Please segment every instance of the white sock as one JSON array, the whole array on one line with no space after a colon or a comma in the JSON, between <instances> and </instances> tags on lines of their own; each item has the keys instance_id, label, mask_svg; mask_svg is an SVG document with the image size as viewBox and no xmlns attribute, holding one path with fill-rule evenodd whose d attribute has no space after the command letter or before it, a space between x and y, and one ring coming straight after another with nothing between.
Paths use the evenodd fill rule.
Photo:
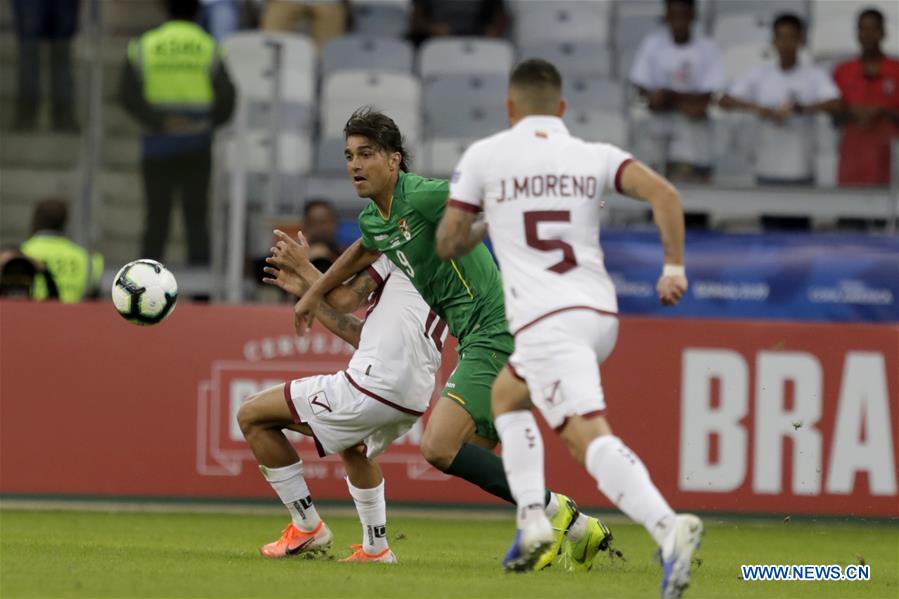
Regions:
<instances>
[{"instance_id":1,"label":"white sock","mask_svg":"<svg viewBox=\"0 0 899 599\"><path fill-rule=\"evenodd\" d=\"M545 519L544 506L545 489L544 476L544 448L542 438L533 415L529 410L520 410L502 414L495 418L495 426L502 443L502 458L507 479L512 495L515 499L518 507L517 525L520 530L533 518L540 517Z\"/></svg>"},{"instance_id":2,"label":"white sock","mask_svg":"<svg viewBox=\"0 0 899 599\"><path fill-rule=\"evenodd\" d=\"M556 515L560 507L560 504L557 497L555 493L549 492L549 501L546 505L544 509L547 517L551 519Z\"/></svg>"},{"instance_id":3,"label":"white sock","mask_svg":"<svg viewBox=\"0 0 899 599\"><path fill-rule=\"evenodd\" d=\"M385 484L383 479L378 486L368 489L356 488L347 478L346 480L350 493L353 498L362 526L363 536L363 548L365 552L371 555L379 554L388 548L386 528L387 516L386 518Z\"/></svg>"},{"instance_id":4,"label":"white sock","mask_svg":"<svg viewBox=\"0 0 899 599\"><path fill-rule=\"evenodd\" d=\"M273 488L290 513L294 526L305 532L310 532L317 527L321 520L313 503L309 489L303 476L304 470L302 460L288 466L277 468L269 468L260 464L260 469L263 475Z\"/></svg>"},{"instance_id":5,"label":"white sock","mask_svg":"<svg viewBox=\"0 0 899 599\"><path fill-rule=\"evenodd\" d=\"M586 532L588 523L588 519L589 517L584 514L579 512L577 517L571 524L566 532L566 538L572 542L576 542L581 539Z\"/></svg>"},{"instance_id":6,"label":"white sock","mask_svg":"<svg viewBox=\"0 0 899 599\"><path fill-rule=\"evenodd\" d=\"M675 514L652 482L648 472L639 457L623 444L619 438L609 435L604 435L593 440L586 451L586 465L589 472L597 481L600 490L623 512L634 521L642 524L660 546L671 527Z\"/></svg>"}]
</instances>

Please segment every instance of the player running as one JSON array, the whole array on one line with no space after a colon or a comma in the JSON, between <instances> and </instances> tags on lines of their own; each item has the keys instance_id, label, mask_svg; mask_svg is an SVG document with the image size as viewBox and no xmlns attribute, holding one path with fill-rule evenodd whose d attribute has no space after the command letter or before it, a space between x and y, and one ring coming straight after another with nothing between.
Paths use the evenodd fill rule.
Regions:
<instances>
[{"instance_id":1,"label":"player running","mask_svg":"<svg viewBox=\"0 0 899 599\"><path fill-rule=\"evenodd\" d=\"M340 312L323 302L315 315L328 329L357 348L344 372L295 380L261 392L242 405L237 416L242 432L260 464L260 469L291 514L292 521L277 540L259 549L265 557L278 557L327 551L331 543L332 533L318 515L303 475L303 463L282 430L288 428L312 437L320 457L339 453L347 473L347 484L362 523L363 541L345 561L396 563L397 559L387 544L384 479L375 457L409 429L428 408L446 334L446 325L436 317L411 284L385 257L374 262L367 271L332 293L335 302L352 302L362 289L374 288L373 298L364 324L357 317ZM300 234L299 243L278 232L282 240L273 251L272 263L284 266L288 248L300 257L291 261L297 268L265 269L272 276L263 280L299 297L320 275L308 259L308 246Z\"/></svg>"},{"instance_id":2,"label":"player running","mask_svg":"<svg viewBox=\"0 0 899 599\"><path fill-rule=\"evenodd\" d=\"M295 323L301 335L326 294L385 254L406 276L458 340L459 362L432 411L422 438L422 454L429 463L445 473L465 479L497 497L514 503L500 458L490 451L498 442L490 407L490 387L514 347L506 322L499 273L486 247L481 244L461 259L444 263L435 253L435 232L448 200L448 181L424 178L409 172L401 133L392 119L378 112L366 109L355 111L345 126L347 169L359 196L371 200L358 217L363 237L351 246L311 288L295 306ZM598 551L606 548L610 534L598 520L578 513L570 499L546 491L541 502L555 532L554 540L536 562L538 569L550 564L563 546L573 569L588 569Z\"/></svg>"},{"instance_id":3,"label":"player running","mask_svg":"<svg viewBox=\"0 0 899 599\"><path fill-rule=\"evenodd\" d=\"M503 563L510 570L530 569L552 538L552 528L542 511L543 443L531 409L535 404L548 424L558 432L576 459L597 480L600 490L630 518L644 525L659 546L663 570L662 597L679 597L689 581L691 557L704 529L696 515L676 515L653 484L643 463L612 431L607 421L597 364L605 360L614 347L618 332L617 303L613 284L605 269L599 239L601 196L611 189L650 203L662 240L666 262L656 288L662 304L675 305L686 291L683 214L678 193L669 182L615 146L586 142L571 136L560 118L564 111L560 76L553 64L537 59L520 63L511 75L507 104L511 128L473 144L464 154L453 176L450 201L437 233L438 254L451 261L471 249L475 215L483 209L503 275L507 315L517 348L494 384L492 401L505 469L518 506L516 537Z\"/></svg>"}]
</instances>

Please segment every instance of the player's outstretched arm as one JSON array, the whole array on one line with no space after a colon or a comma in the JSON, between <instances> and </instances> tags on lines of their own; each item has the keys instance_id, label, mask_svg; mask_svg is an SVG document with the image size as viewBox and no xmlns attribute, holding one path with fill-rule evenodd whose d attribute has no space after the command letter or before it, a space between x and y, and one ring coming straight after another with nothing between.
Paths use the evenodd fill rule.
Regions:
<instances>
[{"instance_id":1,"label":"player's outstretched arm","mask_svg":"<svg viewBox=\"0 0 899 599\"><path fill-rule=\"evenodd\" d=\"M363 324L362 320L351 314L345 314L338 311L326 302L322 302L316 312L316 318L330 331L355 347L358 347L360 337ZM263 278L263 282L277 287L298 297L302 297L310 285L299 275L286 269L278 269L274 267L268 266L263 269L270 277Z\"/></svg>"},{"instance_id":2,"label":"player's outstretched arm","mask_svg":"<svg viewBox=\"0 0 899 599\"><path fill-rule=\"evenodd\" d=\"M312 264L309 258L309 245L302 232L298 232L296 240L278 229L273 232L278 240L271 249L272 255L266 259L266 262L278 268L292 271L299 275L307 285L304 292L323 276ZM340 312L347 313L353 312L363 305L372 291L377 287L377 282L363 270L354 276L351 280L336 287L326 294L325 300L334 308ZM302 293L296 295L302 298Z\"/></svg>"},{"instance_id":3,"label":"player's outstretched arm","mask_svg":"<svg viewBox=\"0 0 899 599\"><path fill-rule=\"evenodd\" d=\"M354 274L363 270L372 264L380 256L379 252L366 249L362 244L361 240L358 240L343 253L320 279L317 280L295 306L295 329L300 336L305 333L324 296Z\"/></svg>"},{"instance_id":4,"label":"player's outstretched arm","mask_svg":"<svg viewBox=\"0 0 899 599\"><path fill-rule=\"evenodd\" d=\"M487 237L487 224L482 220L476 220L477 214L469 210L459 208L449 203L439 224L436 232L437 254L441 259L446 260L467 254Z\"/></svg>"},{"instance_id":5,"label":"player's outstretched arm","mask_svg":"<svg viewBox=\"0 0 899 599\"><path fill-rule=\"evenodd\" d=\"M657 284L657 290L661 303L665 305L676 305L686 291L688 285L684 267L684 216L679 193L669 181L639 161L633 161L626 164L621 175L621 188L623 193L633 198L649 202L651 206L655 222L660 232L664 253L664 266L662 275Z\"/></svg>"}]
</instances>

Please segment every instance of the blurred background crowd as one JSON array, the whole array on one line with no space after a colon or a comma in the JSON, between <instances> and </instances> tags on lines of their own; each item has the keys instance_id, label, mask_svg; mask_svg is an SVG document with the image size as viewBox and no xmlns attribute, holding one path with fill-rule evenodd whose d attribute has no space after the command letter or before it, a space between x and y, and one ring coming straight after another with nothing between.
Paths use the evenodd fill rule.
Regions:
<instances>
[{"instance_id":1,"label":"blurred background crowd","mask_svg":"<svg viewBox=\"0 0 899 599\"><path fill-rule=\"evenodd\" d=\"M464 148L475 139L506 127L504 100L508 72L518 59L538 56L553 61L563 74L568 110L564 118L574 136L621 145L683 185L689 227L739 232L769 230L895 232L899 113L899 3L890 0L11 0L0 4L0 258L5 292L77 301L111 278L118 266L138 257L166 260L190 295L235 301L263 298L267 291L256 285L274 226L307 234L317 266L324 269L357 234L353 220L362 206L344 172L342 127L356 107L370 104L392 115L406 136L414 172L448 178ZM647 212L635 203L609 202L606 227L647 227Z\"/></svg>"}]
</instances>

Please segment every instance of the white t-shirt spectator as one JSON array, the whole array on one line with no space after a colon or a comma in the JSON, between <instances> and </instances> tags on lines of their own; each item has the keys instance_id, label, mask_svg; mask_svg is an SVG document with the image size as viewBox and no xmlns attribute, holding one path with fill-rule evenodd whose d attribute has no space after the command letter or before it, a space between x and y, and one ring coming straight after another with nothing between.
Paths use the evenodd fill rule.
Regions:
<instances>
[{"instance_id":1,"label":"white t-shirt spectator","mask_svg":"<svg viewBox=\"0 0 899 599\"><path fill-rule=\"evenodd\" d=\"M777 60L755 67L736 79L729 93L732 97L774 109L795 105L803 106L840 98L839 90L827 72L815 65L799 63L788 71L782 70ZM812 178L815 149L815 128L813 115L795 115L780 125L768 120L762 120L758 130L759 138L756 153L756 175L761 178L784 180L802 180Z\"/></svg>"},{"instance_id":2,"label":"white t-shirt spectator","mask_svg":"<svg viewBox=\"0 0 899 599\"><path fill-rule=\"evenodd\" d=\"M687 44L676 44L667 26L651 33L642 41L635 58L630 75L631 83L648 90L665 89L688 93L709 93L723 89L726 83L726 77L721 57L721 53L716 43L710 39L694 33Z\"/></svg>"},{"instance_id":3,"label":"white t-shirt spectator","mask_svg":"<svg viewBox=\"0 0 899 599\"><path fill-rule=\"evenodd\" d=\"M719 48L715 42L694 31L688 44L676 44L668 27L662 27L646 36L640 45L630 73L630 82L646 90L665 89L686 93L712 93L723 89L726 84L726 77ZM707 120L698 121L689 119L679 113L654 113L650 136L669 139L667 158L669 162L683 162L700 166L710 166L712 159L711 127Z\"/></svg>"}]
</instances>

